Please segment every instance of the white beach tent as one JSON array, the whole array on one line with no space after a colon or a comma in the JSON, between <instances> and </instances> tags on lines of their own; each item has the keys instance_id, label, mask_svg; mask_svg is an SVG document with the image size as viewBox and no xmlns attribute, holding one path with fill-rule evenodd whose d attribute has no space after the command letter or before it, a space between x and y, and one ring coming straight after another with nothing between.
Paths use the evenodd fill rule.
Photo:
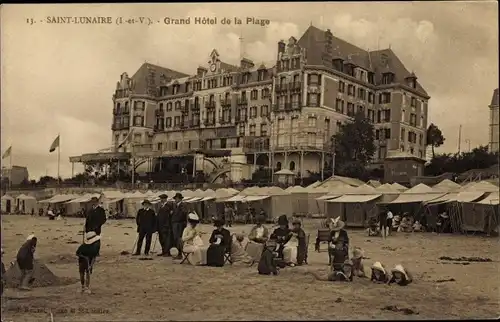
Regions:
<instances>
[{"instance_id":1,"label":"white beach tent","mask_svg":"<svg viewBox=\"0 0 500 322\"><path fill-rule=\"evenodd\" d=\"M463 198L458 200L460 207L462 231L487 231L492 230L491 225L498 225L498 194L499 188L495 185L487 181L481 181L464 186L459 194L469 196L468 201Z\"/></svg>"},{"instance_id":2,"label":"white beach tent","mask_svg":"<svg viewBox=\"0 0 500 322\"><path fill-rule=\"evenodd\" d=\"M15 201L15 199L9 195L6 194L1 197L1 209L2 213L13 213L15 209L14 203Z\"/></svg>"},{"instance_id":3,"label":"white beach tent","mask_svg":"<svg viewBox=\"0 0 500 322\"><path fill-rule=\"evenodd\" d=\"M431 200L436 199L446 194L442 192L436 192L430 187L422 183L421 183L407 190L402 193L394 200L389 203L392 204L418 203L426 202Z\"/></svg>"},{"instance_id":4,"label":"white beach tent","mask_svg":"<svg viewBox=\"0 0 500 322\"><path fill-rule=\"evenodd\" d=\"M408 188L398 183L395 183L391 184L392 186L393 187L397 190L400 191L404 191L408 190Z\"/></svg>"},{"instance_id":5,"label":"white beach tent","mask_svg":"<svg viewBox=\"0 0 500 322\"><path fill-rule=\"evenodd\" d=\"M364 227L367 218L377 214L376 200L382 196L375 188L367 184L364 184L337 198L326 200L328 212L333 214L334 217L341 216L347 225L351 227Z\"/></svg>"},{"instance_id":6,"label":"white beach tent","mask_svg":"<svg viewBox=\"0 0 500 322\"><path fill-rule=\"evenodd\" d=\"M28 214L36 213L38 210L38 203L35 197L23 194L22 194L16 197L16 205L18 209L19 209L21 213Z\"/></svg>"},{"instance_id":7,"label":"white beach tent","mask_svg":"<svg viewBox=\"0 0 500 322\"><path fill-rule=\"evenodd\" d=\"M86 210L90 209L90 202L93 197L100 198L100 194L92 194L88 193L81 196L68 201L64 203L66 208L66 215L76 215L82 208Z\"/></svg>"}]
</instances>

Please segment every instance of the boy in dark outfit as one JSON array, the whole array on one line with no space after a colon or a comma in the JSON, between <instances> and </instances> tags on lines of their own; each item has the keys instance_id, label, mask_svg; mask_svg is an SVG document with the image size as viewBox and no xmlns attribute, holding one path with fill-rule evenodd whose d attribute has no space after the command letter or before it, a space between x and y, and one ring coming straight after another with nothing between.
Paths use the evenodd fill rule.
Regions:
<instances>
[{"instance_id":1,"label":"boy in dark outfit","mask_svg":"<svg viewBox=\"0 0 500 322\"><path fill-rule=\"evenodd\" d=\"M224 219L215 219L214 224L215 228L209 240L210 244L207 251L207 266L221 267L224 266L224 257L225 253L230 252L231 242L232 238L229 230L224 228Z\"/></svg>"},{"instance_id":2,"label":"boy in dark outfit","mask_svg":"<svg viewBox=\"0 0 500 322\"><path fill-rule=\"evenodd\" d=\"M91 293L90 286L90 276L92 273L92 268L96 258L98 256L100 249L100 236L93 231L85 233L85 239L84 243L80 245L76 252L78 259L79 270L81 285L81 292L89 294Z\"/></svg>"},{"instance_id":3,"label":"boy in dark outfit","mask_svg":"<svg viewBox=\"0 0 500 322\"><path fill-rule=\"evenodd\" d=\"M279 273L279 269L276 264L275 259L275 254L274 250L275 250L277 245L276 241L272 240L268 240L264 249L261 256L258 266L258 273L261 275L272 275L270 274L276 275Z\"/></svg>"},{"instance_id":4,"label":"boy in dark outfit","mask_svg":"<svg viewBox=\"0 0 500 322\"><path fill-rule=\"evenodd\" d=\"M18 252L16 258L17 263L21 271L20 290L30 290L29 284L31 284L34 280L32 277L34 266L34 253L36 249L37 239L34 235L29 235L25 243L21 247Z\"/></svg>"}]
</instances>

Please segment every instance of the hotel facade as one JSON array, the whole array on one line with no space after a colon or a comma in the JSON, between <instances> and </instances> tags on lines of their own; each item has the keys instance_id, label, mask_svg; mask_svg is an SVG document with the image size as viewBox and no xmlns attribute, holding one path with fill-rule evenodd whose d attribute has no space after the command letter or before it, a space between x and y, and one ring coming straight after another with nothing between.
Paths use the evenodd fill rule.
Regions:
<instances>
[{"instance_id":1,"label":"hotel facade","mask_svg":"<svg viewBox=\"0 0 500 322\"><path fill-rule=\"evenodd\" d=\"M336 37L329 30L323 31L311 25L298 41L294 36L277 44L275 65L268 66L243 58L238 66L225 63L215 48L210 54L206 66L199 66L193 76L145 62L131 78L126 72L121 75L113 95L113 122L111 127L114 152L83 155L70 158L71 162L95 162L112 159L125 165L144 163L150 173L183 171L193 175L198 171L206 172L214 183L224 175L235 182L249 178L258 166L290 170L299 177L306 177L312 172L321 172L334 161L331 137L360 110L374 123L377 150L373 159L373 165L381 165L389 151L405 152L424 160L429 97L414 73L410 73L391 49L366 51Z\"/></svg>"}]
</instances>

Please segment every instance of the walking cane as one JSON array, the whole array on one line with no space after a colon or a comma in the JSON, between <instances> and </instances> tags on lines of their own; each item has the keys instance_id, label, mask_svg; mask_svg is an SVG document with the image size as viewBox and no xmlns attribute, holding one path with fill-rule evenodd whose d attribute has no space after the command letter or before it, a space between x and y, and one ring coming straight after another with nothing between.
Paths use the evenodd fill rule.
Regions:
<instances>
[{"instance_id":1,"label":"walking cane","mask_svg":"<svg viewBox=\"0 0 500 322\"><path fill-rule=\"evenodd\" d=\"M131 253L134 253L134 251L136 247L139 237L138 234L135 241L135 242L132 249Z\"/></svg>"},{"instance_id":2,"label":"walking cane","mask_svg":"<svg viewBox=\"0 0 500 322\"><path fill-rule=\"evenodd\" d=\"M153 243L153 247L152 248L151 253L156 253L155 250L156 244L159 238L158 232L156 232L155 235L156 237Z\"/></svg>"}]
</instances>

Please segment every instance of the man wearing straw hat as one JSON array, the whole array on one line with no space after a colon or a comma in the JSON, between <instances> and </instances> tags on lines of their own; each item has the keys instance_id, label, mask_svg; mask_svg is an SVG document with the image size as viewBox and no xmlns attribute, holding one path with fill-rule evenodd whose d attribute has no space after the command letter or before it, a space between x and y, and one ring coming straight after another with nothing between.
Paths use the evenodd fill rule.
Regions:
<instances>
[{"instance_id":1,"label":"man wearing straw hat","mask_svg":"<svg viewBox=\"0 0 500 322\"><path fill-rule=\"evenodd\" d=\"M157 220L156 215L154 211L151 207L151 202L147 199L142 202L143 208L138 211L136 218L138 236L136 252L132 255L140 255L141 249L145 237L146 241L144 252L145 255L149 255L149 252L151 247L152 237L153 233L157 231Z\"/></svg>"},{"instance_id":2,"label":"man wearing straw hat","mask_svg":"<svg viewBox=\"0 0 500 322\"><path fill-rule=\"evenodd\" d=\"M177 192L174 197L174 205L172 211L172 226L173 244L178 250L178 254L176 259L182 259L182 234L187 225L187 211L182 201L183 199L182 193Z\"/></svg>"}]
</instances>

